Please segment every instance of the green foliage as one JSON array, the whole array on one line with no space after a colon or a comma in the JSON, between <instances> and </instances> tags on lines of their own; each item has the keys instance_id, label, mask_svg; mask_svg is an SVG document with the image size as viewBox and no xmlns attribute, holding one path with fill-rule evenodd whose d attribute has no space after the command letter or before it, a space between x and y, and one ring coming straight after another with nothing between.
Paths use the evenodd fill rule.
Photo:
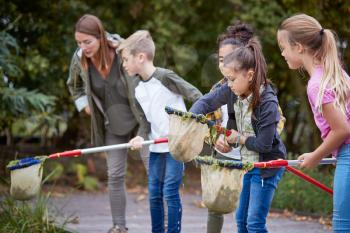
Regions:
<instances>
[{"instance_id":1,"label":"green foliage","mask_svg":"<svg viewBox=\"0 0 350 233\"><path fill-rule=\"evenodd\" d=\"M61 162L55 161L47 161L45 165L44 173L45 181L52 182L54 182L60 179L63 176L65 169Z\"/></svg>"},{"instance_id":2,"label":"green foliage","mask_svg":"<svg viewBox=\"0 0 350 233\"><path fill-rule=\"evenodd\" d=\"M25 88L3 88L1 95L1 102L0 109L3 115L2 116L3 118L8 117L13 117L13 118L30 116L36 111L43 112L47 111L48 107L52 107L54 104L55 97L46 95L39 93L35 90L29 91Z\"/></svg>"},{"instance_id":3,"label":"green foliage","mask_svg":"<svg viewBox=\"0 0 350 233\"><path fill-rule=\"evenodd\" d=\"M15 39L5 31L1 31L0 34L0 44L1 42L0 51L2 52L0 56L0 133L6 129L10 131L13 124L16 121L30 117L38 117L38 114L46 114L52 111L56 98L51 96L40 93L36 90L29 91L25 88L18 88L14 87L14 83L10 81L10 78L14 76L20 76L22 72L16 63L15 55L12 54L13 48L17 54L19 48ZM46 115L46 120L51 118Z\"/></svg>"},{"instance_id":4,"label":"green foliage","mask_svg":"<svg viewBox=\"0 0 350 233\"><path fill-rule=\"evenodd\" d=\"M98 181L95 177L89 176L87 174L87 169L86 165L80 164L76 164L75 167L76 173L78 180L78 185L81 185L84 189L89 191L96 190L98 185Z\"/></svg>"},{"instance_id":5,"label":"green foliage","mask_svg":"<svg viewBox=\"0 0 350 233\"><path fill-rule=\"evenodd\" d=\"M85 13L91 13L99 16L102 20L106 29L113 33L119 33L125 38L137 29L146 29L150 31L157 45L156 56L156 64L173 69L190 82L206 93L214 82L222 78L217 68L215 53L217 48L216 41L217 36L231 23L241 20L253 25L262 43L269 67L269 76L275 83L279 91L279 100L287 120L285 141L292 156L315 148L320 142L308 105L305 93L306 76L290 71L280 54L276 39L276 33L279 23L286 17L298 12L303 12L315 16L325 27L336 30L340 38L350 38L350 29L344 26L350 23L349 13L350 7L346 0L323 0L319 1L285 0L272 1L262 0L228 0L219 2L210 0L185 1L141 0L134 1L122 0L99 1L95 0L87 1L58 1L50 2L43 0L36 1L29 4L23 1L8 1L0 0L3 9L0 16L2 20L0 24L15 38L2 39L8 44L1 49L0 58L9 54L16 54L0 64L8 64L7 71L12 83L17 87L25 87L31 90L36 89L57 97L57 104L50 114L60 115L69 110L75 112L65 84L72 54L76 47L74 39L74 25L78 18ZM346 61L350 52L346 49L344 56Z\"/></svg>"},{"instance_id":6,"label":"green foliage","mask_svg":"<svg viewBox=\"0 0 350 233\"><path fill-rule=\"evenodd\" d=\"M13 233L25 232L26 233L35 233L39 232L52 233L61 233L68 232L64 228L65 223L58 225L55 221L54 215L51 215L48 209L48 196L39 196L35 203L23 202L19 202L15 200L9 196L6 196L0 203L0 232Z\"/></svg>"},{"instance_id":7,"label":"green foliage","mask_svg":"<svg viewBox=\"0 0 350 233\"><path fill-rule=\"evenodd\" d=\"M19 75L21 74L21 71L16 64L16 57L11 54L13 50L17 55L19 48L15 39L10 35L4 31L0 31L0 44L3 46L0 46L0 76L3 77L5 73L12 76ZM0 83L2 87L4 84L4 80L2 79Z\"/></svg>"},{"instance_id":8,"label":"green foliage","mask_svg":"<svg viewBox=\"0 0 350 233\"><path fill-rule=\"evenodd\" d=\"M98 189L99 182L97 178L92 176L88 174L87 166L86 165L71 159L68 167L66 168L63 163L59 161L51 160L47 160L45 164L44 174L45 178L43 183L55 183L53 184L59 183L67 185L67 178L70 179L69 183L74 185L81 189L89 191L93 191ZM75 177L72 182L71 182L71 177Z\"/></svg>"},{"instance_id":9,"label":"green foliage","mask_svg":"<svg viewBox=\"0 0 350 233\"><path fill-rule=\"evenodd\" d=\"M332 196L317 187L294 175L292 173L286 172L278 186L273 200L272 207L280 209L286 209L300 213L307 214L315 214L315 213L328 216L332 214ZM308 171L303 171L303 172L329 187L331 187L333 176L334 171L333 169L330 171L325 171L321 172L316 170Z\"/></svg>"}]
</instances>

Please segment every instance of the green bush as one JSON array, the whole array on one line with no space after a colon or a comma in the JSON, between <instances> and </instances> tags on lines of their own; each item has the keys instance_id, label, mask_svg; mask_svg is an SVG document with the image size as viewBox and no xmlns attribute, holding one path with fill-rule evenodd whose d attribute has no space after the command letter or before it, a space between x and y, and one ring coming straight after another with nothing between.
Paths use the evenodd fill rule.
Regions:
<instances>
[{"instance_id":1,"label":"green bush","mask_svg":"<svg viewBox=\"0 0 350 233\"><path fill-rule=\"evenodd\" d=\"M332 196L326 192L304 180L289 172L286 172L278 186L272 205L272 208L285 209L295 212L300 213L307 214L328 215L332 215ZM331 169L323 171L315 170L308 170L303 172L320 182L331 188L333 180L334 168L329 168Z\"/></svg>"},{"instance_id":2,"label":"green bush","mask_svg":"<svg viewBox=\"0 0 350 233\"><path fill-rule=\"evenodd\" d=\"M96 190L98 186L98 182L97 178L87 175L87 166L79 163L75 165L75 168L78 180L78 185L82 186L85 190L91 191Z\"/></svg>"}]
</instances>

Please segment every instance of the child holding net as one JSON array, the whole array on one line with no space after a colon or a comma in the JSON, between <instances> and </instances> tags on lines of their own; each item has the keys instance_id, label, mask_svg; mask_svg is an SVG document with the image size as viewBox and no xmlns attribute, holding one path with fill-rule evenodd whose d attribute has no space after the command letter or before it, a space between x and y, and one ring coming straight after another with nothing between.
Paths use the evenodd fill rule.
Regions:
<instances>
[{"instance_id":1,"label":"child holding net","mask_svg":"<svg viewBox=\"0 0 350 233\"><path fill-rule=\"evenodd\" d=\"M155 50L155 45L148 31L140 30L132 35L120 44L119 49L122 53L123 65L129 75L139 75L140 81L135 90L135 95L137 102L147 118L147 123L151 125L150 138L154 139L168 136L169 126L169 118L164 109L168 105L186 112L186 109L183 97L193 102L200 98L202 95L199 90L181 78L172 71L154 66L153 61ZM165 232L163 202L165 199L168 209L168 233L176 233L181 231L181 225L182 209L179 191L182 180L184 169L184 163L174 159L169 152L168 144L150 145L150 154L148 184L152 228L152 232L160 233ZM144 139L138 136L132 139L130 143L136 149L140 148Z\"/></svg>"},{"instance_id":2,"label":"child holding net","mask_svg":"<svg viewBox=\"0 0 350 233\"><path fill-rule=\"evenodd\" d=\"M350 104L349 96L350 90L350 80L348 75L343 69L338 54L335 38L333 32L329 29L324 29L316 19L310 16L303 14L299 14L288 18L281 23L277 35L278 43L281 49L281 54L286 60L290 69L305 69L310 77L307 86L307 94L316 124L320 130L323 143L312 152L303 154L297 159L302 160L301 166L307 168L311 168L316 166L320 162L322 158L332 153L337 159L337 164L334 177L333 216L333 231L339 233L350 232L350 203L348 200L350 188L350 184L349 180L350 174Z\"/></svg>"},{"instance_id":3,"label":"child holding net","mask_svg":"<svg viewBox=\"0 0 350 233\"><path fill-rule=\"evenodd\" d=\"M277 125L280 119L280 114L278 110L278 101L276 95L271 86L270 82L267 78L267 65L264 58L259 41L255 38L251 38L246 45L242 44L231 53L223 58L224 65L222 70L227 80L227 84L204 96L191 107L190 112L198 114L204 114L212 111L225 104L233 104L237 126L237 130L233 130L230 136L225 139L228 144L238 144L242 146L241 153L243 162L251 162L266 161L285 158L286 154L286 149L277 131ZM243 187L240 196L238 208L236 212L236 217L238 232L267 232L266 225L266 220L276 187L281 178L284 171L284 168L270 169L261 169L256 168L246 173L243 178Z\"/></svg>"}]
</instances>

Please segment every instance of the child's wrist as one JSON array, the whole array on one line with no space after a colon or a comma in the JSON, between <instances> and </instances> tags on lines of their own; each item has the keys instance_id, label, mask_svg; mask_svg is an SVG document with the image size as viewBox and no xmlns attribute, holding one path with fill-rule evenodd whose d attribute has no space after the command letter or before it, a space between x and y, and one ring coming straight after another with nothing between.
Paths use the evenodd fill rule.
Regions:
<instances>
[{"instance_id":1,"label":"child's wrist","mask_svg":"<svg viewBox=\"0 0 350 233\"><path fill-rule=\"evenodd\" d=\"M247 138L245 136L241 135L240 140L240 144L243 145L245 144Z\"/></svg>"},{"instance_id":2,"label":"child's wrist","mask_svg":"<svg viewBox=\"0 0 350 233\"><path fill-rule=\"evenodd\" d=\"M234 143L236 144L236 146L240 145L240 141L241 135L239 134L237 134L236 139Z\"/></svg>"}]
</instances>

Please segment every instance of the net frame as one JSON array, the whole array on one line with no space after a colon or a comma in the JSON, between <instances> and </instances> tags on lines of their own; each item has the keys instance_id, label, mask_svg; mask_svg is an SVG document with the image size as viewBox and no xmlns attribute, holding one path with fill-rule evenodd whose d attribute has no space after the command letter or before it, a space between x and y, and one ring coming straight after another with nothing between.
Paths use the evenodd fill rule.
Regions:
<instances>
[{"instance_id":1,"label":"net frame","mask_svg":"<svg viewBox=\"0 0 350 233\"><path fill-rule=\"evenodd\" d=\"M9 163L7 167L10 171L11 186L10 187L10 194L14 199L24 201L29 200L37 196L41 190L41 186L42 182L44 161L49 157L47 156L37 156L33 157L29 157L18 160L14 160Z\"/></svg>"}]
</instances>

